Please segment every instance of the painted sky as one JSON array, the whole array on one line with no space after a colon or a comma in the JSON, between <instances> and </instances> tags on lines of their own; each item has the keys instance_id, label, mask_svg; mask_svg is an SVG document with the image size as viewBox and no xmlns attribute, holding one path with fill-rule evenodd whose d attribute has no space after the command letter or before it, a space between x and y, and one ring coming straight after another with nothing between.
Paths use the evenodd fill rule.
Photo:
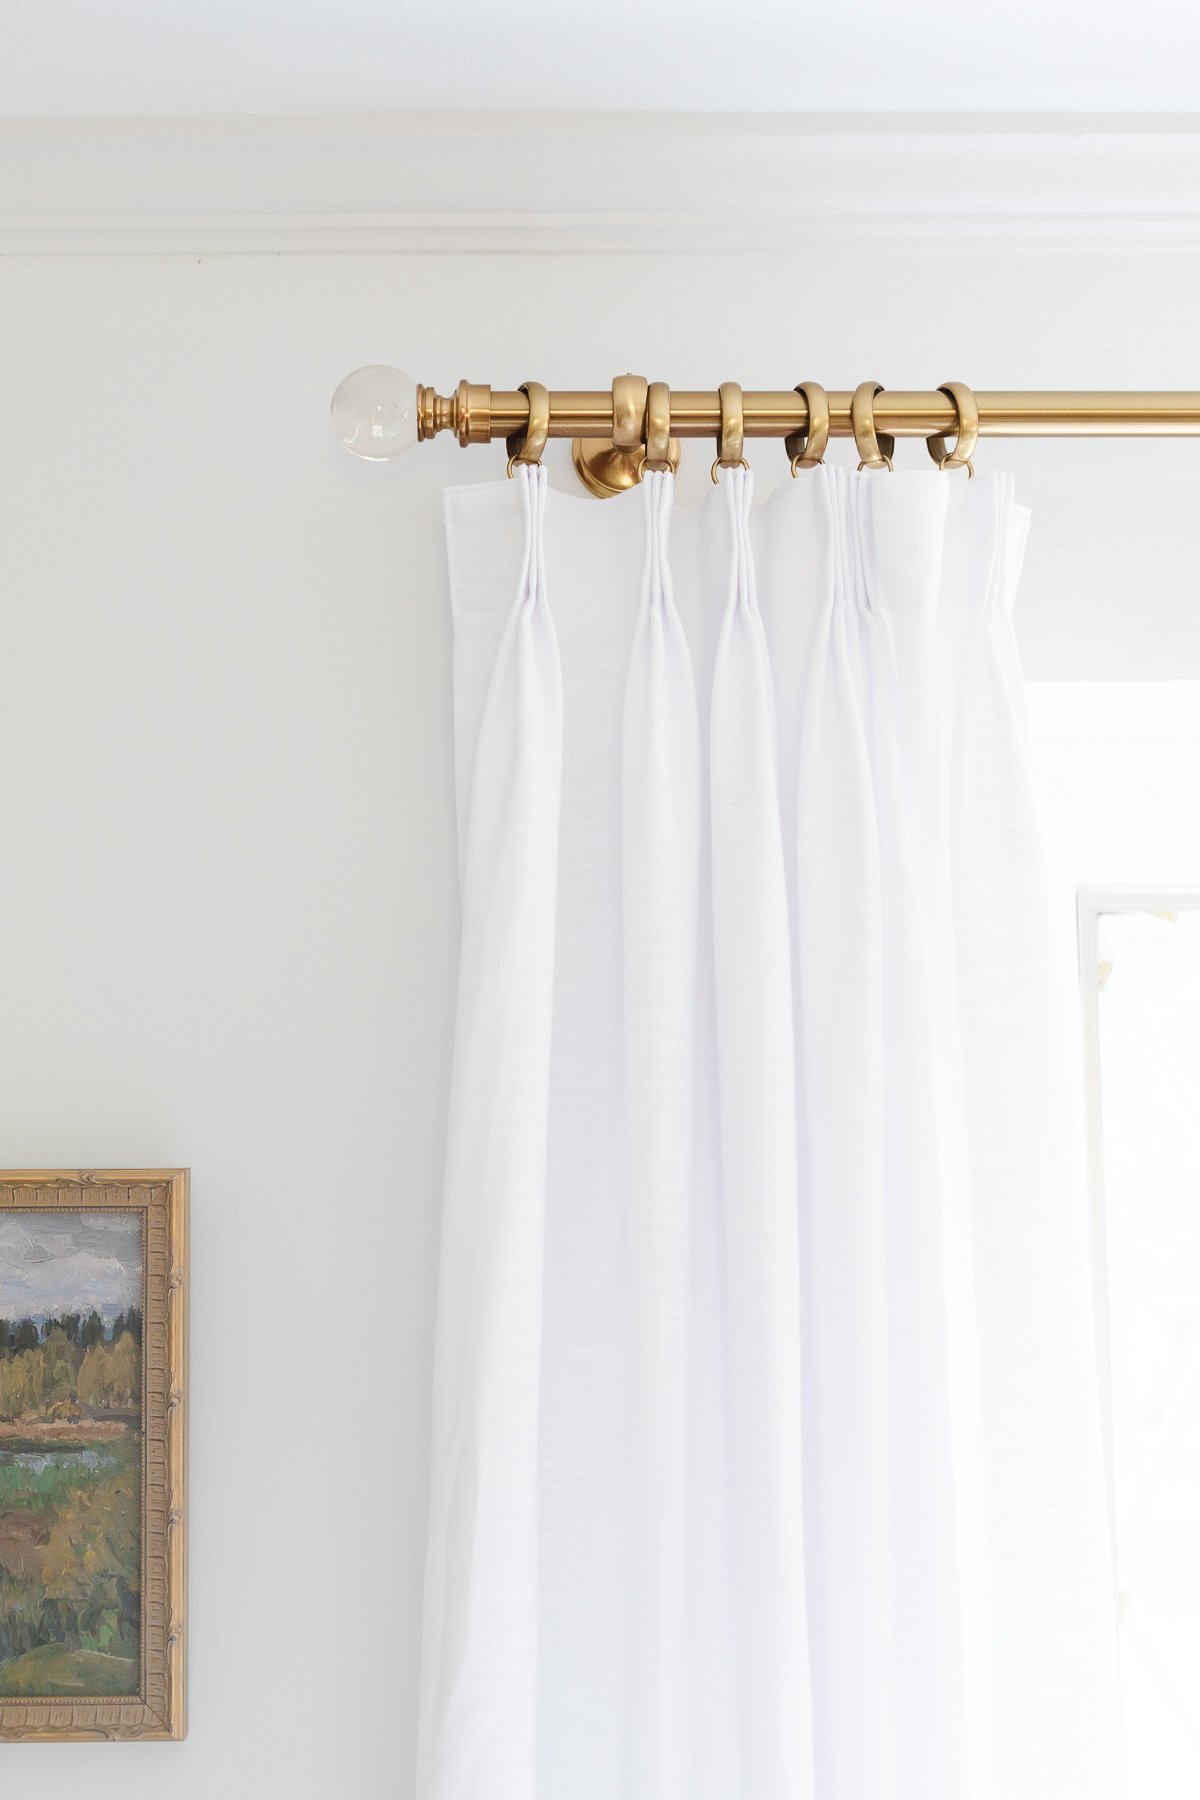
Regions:
<instances>
[{"instance_id":1,"label":"painted sky","mask_svg":"<svg viewBox=\"0 0 1200 1800\"><path fill-rule=\"evenodd\" d=\"M0 1318L42 1317L95 1310L108 1319L141 1303L141 1217L135 1213L101 1211L50 1213L0 1212Z\"/></svg>"}]
</instances>

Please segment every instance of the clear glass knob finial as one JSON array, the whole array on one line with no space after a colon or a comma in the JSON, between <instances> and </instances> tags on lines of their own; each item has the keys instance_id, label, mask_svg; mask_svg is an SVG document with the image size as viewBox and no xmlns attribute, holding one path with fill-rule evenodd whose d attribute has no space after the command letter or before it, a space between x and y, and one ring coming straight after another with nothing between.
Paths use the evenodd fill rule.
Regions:
<instances>
[{"instance_id":1,"label":"clear glass knob finial","mask_svg":"<svg viewBox=\"0 0 1200 1800\"><path fill-rule=\"evenodd\" d=\"M342 444L353 454L371 460L387 460L400 455L418 442L416 382L402 371L380 364L357 368L342 381L332 397L331 414L335 431Z\"/></svg>"}]
</instances>

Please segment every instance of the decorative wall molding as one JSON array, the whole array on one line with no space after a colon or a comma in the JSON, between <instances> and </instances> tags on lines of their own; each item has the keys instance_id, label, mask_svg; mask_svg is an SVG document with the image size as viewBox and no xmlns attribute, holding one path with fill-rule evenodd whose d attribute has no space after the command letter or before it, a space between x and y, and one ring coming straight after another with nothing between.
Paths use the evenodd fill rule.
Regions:
<instances>
[{"instance_id":1,"label":"decorative wall molding","mask_svg":"<svg viewBox=\"0 0 1200 1800\"><path fill-rule=\"evenodd\" d=\"M833 244L866 250L996 253L1200 251L1200 116L1078 116L470 115L264 119L13 120L0 122L0 254L577 253L801 250Z\"/></svg>"}]
</instances>

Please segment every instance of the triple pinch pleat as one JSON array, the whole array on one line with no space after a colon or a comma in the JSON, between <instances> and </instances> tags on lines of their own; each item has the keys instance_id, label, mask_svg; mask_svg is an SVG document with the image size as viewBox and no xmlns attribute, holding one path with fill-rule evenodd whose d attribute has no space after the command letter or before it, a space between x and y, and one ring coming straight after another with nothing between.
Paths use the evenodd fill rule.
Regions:
<instances>
[{"instance_id":1,"label":"triple pinch pleat","mask_svg":"<svg viewBox=\"0 0 1200 1800\"><path fill-rule=\"evenodd\" d=\"M885 1058L893 1073L887 1121L891 1190L905 1195L905 1229L893 1231L890 1249L891 1367L893 1391L892 1505L911 1552L896 1584L915 1650L897 1681L898 1756L914 1792L959 1788L977 1800L988 1800L994 1764L990 1730L986 1616L988 1601L981 1554L984 1509L972 1246L959 1027L948 803L952 764L947 726L959 680L958 638L981 611L971 570L959 566L946 524L964 489L924 483L908 497L875 484L857 519L866 622L864 630L884 884L884 958L892 986Z\"/></svg>"},{"instance_id":2,"label":"triple pinch pleat","mask_svg":"<svg viewBox=\"0 0 1200 1800\"><path fill-rule=\"evenodd\" d=\"M562 682L557 639L547 599L543 544L546 475L540 467L517 466L525 518L525 557L520 586L497 653L479 728L462 866L462 943L445 1185L436 1350L429 1543L426 1574L418 1800L528 1800L537 1793L538 1579L538 1460L545 1182L562 754Z\"/></svg>"},{"instance_id":3,"label":"triple pinch pleat","mask_svg":"<svg viewBox=\"0 0 1200 1800\"><path fill-rule=\"evenodd\" d=\"M722 472L720 491L729 543L728 593L715 656L710 719L712 892L731 1430L731 1516L738 1638L733 1660L738 1688L742 1780L747 1794L799 1800L812 1794L812 1746L802 1520L800 1277L797 1200L795 1077L789 908L779 791L772 668L756 594L749 528L754 477L735 467Z\"/></svg>"},{"instance_id":4,"label":"triple pinch pleat","mask_svg":"<svg viewBox=\"0 0 1200 1800\"><path fill-rule=\"evenodd\" d=\"M839 468L816 470L812 492L818 538L830 546L830 576L804 591L812 617L806 669L791 674L802 681L797 779L796 1036L800 1119L801 1239L808 1381L805 1386L806 1540L816 1549L808 1565L816 1790L823 1800L890 1800L895 1791L892 1523L890 1504L888 1357L888 1182L883 1114L885 1089L883 928L879 842L849 520L855 486Z\"/></svg>"},{"instance_id":5,"label":"triple pinch pleat","mask_svg":"<svg viewBox=\"0 0 1200 1800\"><path fill-rule=\"evenodd\" d=\"M1099 1402L1092 1346L1090 1231L1085 1176L1068 1123L1074 1118L1075 1006L1068 967L1058 965L1050 929L1054 908L1028 766L1021 676L1009 613L1028 520L1013 502L1010 477L994 477L957 524L958 555L986 596L975 606L979 641L963 667L953 740L950 805L958 1001L970 1160L982 1416L987 1422L987 1539L993 1601L989 1623L996 1699L996 1795L1115 1797L1121 1791L1120 1702L1112 1647L1112 1589L1094 1577L1111 1559ZM994 552L985 563L980 515L987 507Z\"/></svg>"},{"instance_id":6,"label":"triple pinch pleat","mask_svg":"<svg viewBox=\"0 0 1200 1800\"><path fill-rule=\"evenodd\" d=\"M954 932L941 912L944 884L937 851L941 779L940 728L944 683L936 636L948 485L920 484L912 497L875 485L855 489L848 546L853 581L845 597L856 619L857 663L875 796L881 891L883 1101L878 1116L887 1174L887 1327L877 1380L887 1387L890 1423L889 1498L894 1542L905 1547L890 1571L894 1617L910 1651L896 1663L893 1792L898 1800L954 1791L987 1800L971 1771L979 1720L975 1618L964 1581L972 1519L958 1465L969 1460L971 1334L956 1328L970 1295L974 1271L956 1254L954 1224L961 1215L963 1187L952 1152L961 1112L954 1099L954 1059L947 1054Z\"/></svg>"},{"instance_id":7,"label":"triple pinch pleat","mask_svg":"<svg viewBox=\"0 0 1200 1800\"><path fill-rule=\"evenodd\" d=\"M667 551L673 477L651 471L643 481L648 540L642 600L634 632L624 703L622 750L622 882L626 1187L629 1276L629 1535L624 1800L664 1800L690 1792L689 1606L688 1602L691 1229L701 802L699 727L694 674L686 637L673 601Z\"/></svg>"}]
</instances>

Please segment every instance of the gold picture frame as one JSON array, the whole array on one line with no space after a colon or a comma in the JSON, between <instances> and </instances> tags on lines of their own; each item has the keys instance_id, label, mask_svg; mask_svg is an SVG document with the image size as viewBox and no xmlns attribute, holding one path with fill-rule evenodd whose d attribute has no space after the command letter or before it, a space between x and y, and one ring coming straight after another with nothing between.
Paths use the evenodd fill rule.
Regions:
<instances>
[{"instance_id":1,"label":"gold picture frame","mask_svg":"<svg viewBox=\"0 0 1200 1800\"><path fill-rule=\"evenodd\" d=\"M0 1372L10 1365L7 1402L0 1402L0 1528L8 1519L9 1567L0 1530L0 1573L9 1576L12 1620L24 1606L26 1639L10 1637L0 1661L0 1741L180 1740L186 1731L186 1416L188 1170L0 1171L0 1245L9 1245L7 1266L0 1252L0 1313L8 1338L0 1344ZM3 1316L25 1292L34 1296L19 1327ZM114 1566L105 1584L103 1562L97 1575L96 1543L110 1548ZM78 1592L84 1570L93 1590ZM7 1473L11 1512L3 1511Z\"/></svg>"}]
</instances>

